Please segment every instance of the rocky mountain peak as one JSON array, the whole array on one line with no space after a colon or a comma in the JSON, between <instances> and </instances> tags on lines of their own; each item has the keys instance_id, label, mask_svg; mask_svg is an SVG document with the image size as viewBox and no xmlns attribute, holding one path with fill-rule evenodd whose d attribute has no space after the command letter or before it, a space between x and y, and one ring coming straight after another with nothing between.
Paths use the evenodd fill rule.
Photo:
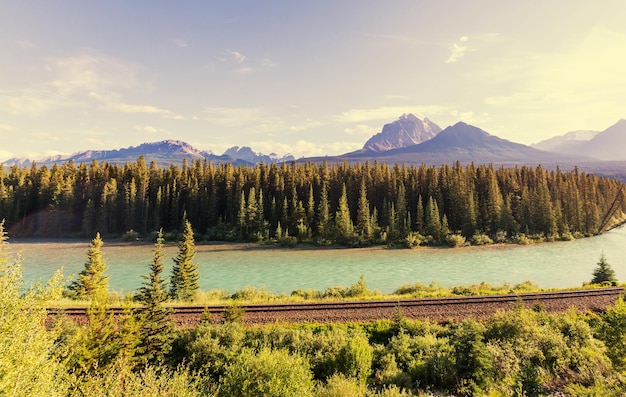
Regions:
<instances>
[{"instance_id":1,"label":"rocky mountain peak","mask_svg":"<svg viewBox=\"0 0 626 397\"><path fill-rule=\"evenodd\" d=\"M364 150L368 151L379 152L406 147L421 143L429 140L441 132L441 128L423 115L416 115L411 113L401 115L397 120L384 126L381 132L371 137L364 145Z\"/></svg>"}]
</instances>

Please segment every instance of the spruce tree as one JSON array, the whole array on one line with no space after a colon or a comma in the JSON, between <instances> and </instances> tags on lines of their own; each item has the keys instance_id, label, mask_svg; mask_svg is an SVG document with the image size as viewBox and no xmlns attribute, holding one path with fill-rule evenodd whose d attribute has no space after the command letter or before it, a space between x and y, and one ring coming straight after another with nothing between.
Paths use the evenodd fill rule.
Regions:
<instances>
[{"instance_id":1,"label":"spruce tree","mask_svg":"<svg viewBox=\"0 0 626 397\"><path fill-rule=\"evenodd\" d=\"M617 283L615 272L612 268L608 263L604 254L602 254L596 268L593 272L593 277L591 281L592 284L613 283Z\"/></svg>"},{"instance_id":2,"label":"spruce tree","mask_svg":"<svg viewBox=\"0 0 626 397\"><path fill-rule=\"evenodd\" d=\"M337 241L344 244L349 242L354 236L354 227L351 218L348 204L347 191L346 186L344 183L338 207L335 216L335 230Z\"/></svg>"},{"instance_id":3,"label":"spruce tree","mask_svg":"<svg viewBox=\"0 0 626 397\"><path fill-rule=\"evenodd\" d=\"M99 232L92 241L87 252L87 259L84 270L79 273L78 279L72 282L68 288L74 298L79 299L92 299L96 297L103 296L107 294L109 276L104 274L107 269L105 260L102 253L101 248L103 244Z\"/></svg>"},{"instance_id":4,"label":"spruce tree","mask_svg":"<svg viewBox=\"0 0 626 397\"><path fill-rule=\"evenodd\" d=\"M170 293L171 298L177 300L190 301L195 293L199 288L199 276L197 264L193 262L195 254L195 246L192 227L190 221L185 221L185 228L182 239L179 243L177 256L174 260L174 266L172 270Z\"/></svg>"},{"instance_id":5,"label":"spruce tree","mask_svg":"<svg viewBox=\"0 0 626 397\"><path fill-rule=\"evenodd\" d=\"M164 269L163 262L164 253L163 246L164 241L162 229L160 229L155 244L154 256L149 276L142 276L146 281L139 292L139 301L144 305L140 312L139 320L140 326L140 339L138 347L138 355L142 357L149 363L157 363L163 360L165 355L170 351L173 338L174 326L170 316L171 310L163 305L167 299L166 282L161 275Z\"/></svg>"},{"instance_id":6,"label":"spruce tree","mask_svg":"<svg viewBox=\"0 0 626 397\"><path fill-rule=\"evenodd\" d=\"M365 181L363 178L361 185L359 198L357 210L357 223L355 227L355 230L363 240L368 241L368 243L371 238L372 234L372 228L370 216L370 211L369 202L367 198L367 193L366 188Z\"/></svg>"}]
</instances>

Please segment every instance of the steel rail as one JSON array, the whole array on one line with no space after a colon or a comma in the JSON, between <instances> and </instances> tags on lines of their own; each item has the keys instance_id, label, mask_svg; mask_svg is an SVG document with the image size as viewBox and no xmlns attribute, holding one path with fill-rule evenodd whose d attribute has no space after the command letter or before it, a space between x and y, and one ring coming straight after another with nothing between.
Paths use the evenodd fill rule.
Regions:
<instances>
[{"instance_id":1,"label":"steel rail","mask_svg":"<svg viewBox=\"0 0 626 397\"><path fill-rule=\"evenodd\" d=\"M236 306L228 305L198 306L177 306L171 307L173 314L182 315L200 315L207 311L212 314L223 314L234 307L242 309L244 313L300 312L313 311L353 310L423 307L432 306L443 307L447 306L452 308L457 305L465 305L470 304L487 305L497 303L514 303L518 301L542 303L542 301L583 299L604 296L621 296L624 292L624 287L610 287L606 288L573 290L511 294L438 297L403 299L319 302L262 304L253 304ZM49 315L87 316L87 307L53 307L47 309ZM109 313L120 316L125 310L120 307L113 307L108 309Z\"/></svg>"}]
</instances>

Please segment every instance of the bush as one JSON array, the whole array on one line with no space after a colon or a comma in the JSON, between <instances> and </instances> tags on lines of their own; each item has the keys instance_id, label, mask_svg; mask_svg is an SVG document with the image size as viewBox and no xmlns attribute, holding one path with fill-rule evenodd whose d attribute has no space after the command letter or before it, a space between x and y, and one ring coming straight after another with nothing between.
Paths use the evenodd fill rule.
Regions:
<instances>
[{"instance_id":1,"label":"bush","mask_svg":"<svg viewBox=\"0 0 626 397\"><path fill-rule=\"evenodd\" d=\"M126 242L131 242L138 241L140 238L139 233L135 231L132 229L130 229L130 230L124 233L122 237L122 240Z\"/></svg>"},{"instance_id":2,"label":"bush","mask_svg":"<svg viewBox=\"0 0 626 397\"><path fill-rule=\"evenodd\" d=\"M357 378L364 385L372 371L373 350L364 334L356 334L349 338L347 342L340 351L337 357L337 367L339 372L349 377Z\"/></svg>"},{"instance_id":3,"label":"bush","mask_svg":"<svg viewBox=\"0 0 626 397\"><path fill-rule=\"evenodd\" d=\"M363 383L354 378L347 377L341 374L336 374L327 379L327 384L319 386L316 392L316 396L323 397L365 397L367 389Z\"/></svg>"},{"instance_id":4,"label":"bush","mask_svg":"<svg viewBox=\"0 0 626 397\"><path fill-rule=\"evenodd\" d=\"M420 234L416 232L411 232L410 231L404 240L404 244L406 248L412 249L418 247L425 241L425 237Z\"/></svg>"},{"instance_id":5,"label":"bush","mask_svg":"<svg viewBox=\"0 0 626 397\"><path fill-rule=\"evenodd\" d=\"M200 392L200 389L211 389L210 385L204 385L200 387L200 380L183 369L175 371L149 366L138 372L132 372L132 365L122 360L117 360L114 365L106 369L102 374L79 377L72 380L72 387L68 395L79 397L119 396L134 397L155 396L176 397L193 397L207 395Z\"/></svg>"},{"instance_id":6,"label":"bush","mask_svg":"<svg viewBox=\"0 0 626 397\"><path fill-rule=\"evenodd\" d=\"M323 293L317 290L311 289L304 290L300 289L299 290L295 290L291 292L291 296L294 297L299 297L308 300L321 299L323 295Z\"/></svg>"},{"instance_id":7,"label":"bush","mask_svg":"<svg viewBox=\"0 0 626 397\"><path fill-rule=\"evenodd\" d=\"M466 240L462 235L456 234L452 234L446 237L446 244L451 247L453 248L458 247L462 247L467 245Z\"/></svg>"},{"instance_id":8,"label":"bush","mask_svg":"<svg viewBox=\"0 0 626 397\"><path fill-rule=\"evenodd\" d=\"M236 291L229 297L234 300L251 301L270 301L276 298L276 295L266 290L265 287L258 288L251 286L245 286L244 289Z\"/></svg>"},{"instance_id":9,"label":"bush","mask_svg":"<svg viewBox=\"0 0 626 397\"><path fill-rule=\"evenodd\" d=\"M314 385L309 366L305 359L297 354L291 354L285 350L271 350L263 347L258 353L249 349L245 349L226 367L218 395L226 397L235 396L243 397L270 396L276 397L313 396Z\"/></svg>"},{"instance_id":10,"label":"bush","mask_svg":"<svg viewBox=\"0 0 626 397\"><path fill-rule=\"evenodd\" d=\"M474 245L481 246L479 245L484 245L493 244L493 240L487 235L483 233L477 233L472 236L471 240L471 244Z\"/></svg>"}]
</instances>

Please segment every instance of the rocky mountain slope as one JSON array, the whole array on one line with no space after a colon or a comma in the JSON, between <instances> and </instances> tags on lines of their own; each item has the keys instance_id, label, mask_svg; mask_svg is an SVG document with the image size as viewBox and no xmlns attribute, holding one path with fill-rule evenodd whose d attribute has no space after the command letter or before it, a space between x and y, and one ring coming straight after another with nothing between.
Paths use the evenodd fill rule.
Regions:
<instances>
[{"instance_id":1,"label":"rocky mountain slope","mask_svg":"<svg viewBox=\"0 0 626 397\"><path fill-rule=\"evenodd\" d=\"M404 114L397 120L389 124L385 124L381 132L371 137L364 145L363 150L371 152L380 152L407 147L425 142L436 136L442 130L439 126L422 115Z\"/></svg>"}]
</instances>

